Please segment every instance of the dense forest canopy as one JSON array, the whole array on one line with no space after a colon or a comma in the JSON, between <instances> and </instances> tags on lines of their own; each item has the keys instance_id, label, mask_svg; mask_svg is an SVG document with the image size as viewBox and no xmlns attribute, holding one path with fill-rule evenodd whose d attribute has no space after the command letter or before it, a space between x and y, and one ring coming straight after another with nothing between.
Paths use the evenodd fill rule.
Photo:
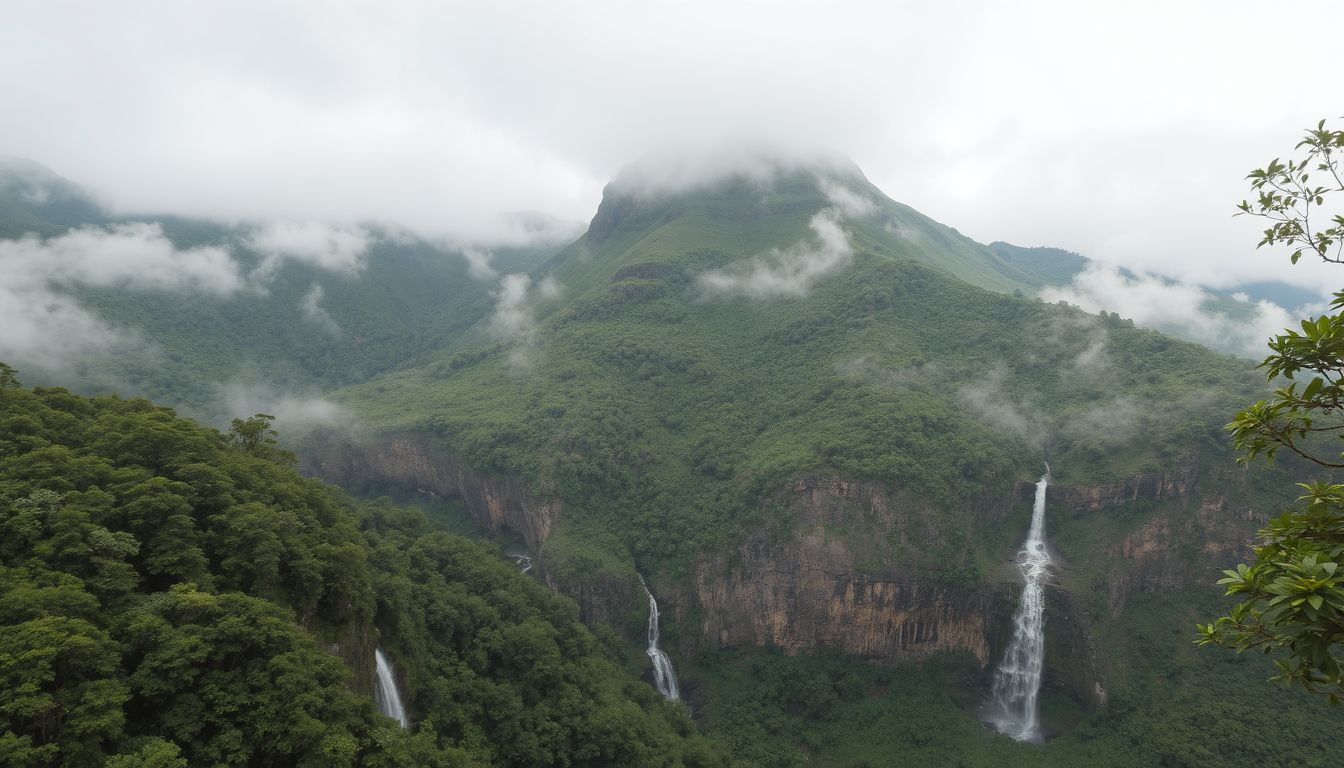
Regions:
<instances>
[{"instance_id":1,"label":"dense forest canopy","mask_svg":"<svg viewBox=\"0 0 1344 768\"><path fill-rule=\"evenodd\" d=\"M297 475L284 456L262 441L231 439L144 400L81 397L59 388L24 389L6 366L0 396L0 683L0 764L20 766L335 765L719 765L725 759L696 734L683 712L663 702L575 620L573 606L511 568L492 547L432 530L420 512L383 503L356 504L335 489ZM376 711L369 694L373 647L380 638L404 664L414 728L406 732Z\"/></svg>"}]
</instances>

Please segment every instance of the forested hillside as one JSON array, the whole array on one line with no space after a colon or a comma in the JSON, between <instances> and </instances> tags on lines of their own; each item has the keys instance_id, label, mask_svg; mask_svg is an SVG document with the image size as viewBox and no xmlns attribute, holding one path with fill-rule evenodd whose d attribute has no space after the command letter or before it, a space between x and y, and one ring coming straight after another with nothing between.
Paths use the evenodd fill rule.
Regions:
<instances>
[{"instance_id":1,"label":"forested hillside","mask_svg":"<svg viewBox=\"0 0 1344 768\"><path fill-rule=\"evenodd\" d=\"M1283 500L1281 489L1311 471L1290 461L1275 467L1237 468L1222 427L1231 412L1266 389L1245 361L1144 329L1112 313L1093 314L1029 297L1030 287L1068 278L1079 258L1063 252L981 247L883 197L849 169L783 165L767 178L732 176L671 190L614 181L586 234L522 282L512 320L485 343L465 343L332 396L370 431L353 439L324 435L304 445L305 466L354 488L396 488L460 499L482 527L532 546L547 584L578 599L583 617L638 642L646 615L640 572L664 605L662 627L698 716L744 760L761 766L887 764L878 756L902 751L915 764L1078 763L1154 766L1176 754L1192 765L1214 765L1253 746L1252 730L1230 732L1196 758L1203 688L1227 691L1271 674L1261 660L1241 659L1223 668L1194 655L1188 626L1213 605L1207 586ZM1048 541L1058 566L1048 585L1044 753L985 733L977 720L1005 644L1019 576L1010 564L1027 528L1032 485L1050 462ZM1340 744L1341 733L1325 728L1292 752L1296 759ZM1283 718L1302 728L1320 713L1283 696ZM1210 722L1259 718L1221 710Z\"/></svg>"},{"instance_id":2,"label":"forested hillside","mask_svg":"<svg viewBox=\"0 0 1344 768\"><path fill-rule=\"evenodd\" d=\"M727 762L685 717L623 668L623 658L576 622L572 605L516 571L491 547L432 530L420 511L377 503L356 505L340 492L298 475L258 421L225 435L141 399L85 398L59 388L22 389L9 366L0 367L0 689L0 764L17 766L356 765L550 765L709 766ZM373 649L382 642L401 663L413 725L409 731L377 713L371 698Z\"/></svg>"},{"instance_id":3,"label":"forested hillside","mask_svg":"<svg viewBox=\"0 0 1344 768\"><path fill-rule=\"evenodd\" d=\"M997 274L1008 268L988 251L882 197L860 178L786 169L762 190L735 179L677 194L648 197L613 185L588 234L545 266L544 273L566 289L563 301L534 296L529 333L461 351L448 350L433 361L345 390L335 398L377 433L409 433L461 455L474 470L526 479L539 495L559 496L570 506L547 552L557 566L565 561L564 543L594 539L568 533L592 522L642 562L683 573L697 553L730 545L759 520L759 500L802 472L880 480L935 503L955 526L949 510L991 489L1032 477L1048 458L1063 483L1097 482L1163 469L1191 450L1227 456L1220 420L1264 386L1242 361L1135 327L1122 319L985 290L948 274ZM830 211L846 244L827 269L812 276L805 267L829 246L808 225ZM915 563L932 554L943 568L979 568L983 550L970 538L936 553L908 553ZM851 196L852 215L831 201Z\"/></svg>"},{"instance_id":4,"label":"forested hillside","mask_svg":"<svg viewBox=\"0 0 1344 768\"><path fill-rule=\"evenodd\" d=\"M47 647L21 629L35 621L74 620L100 655L72 688L61 660L10 667L28 702L8 710L12 755L86 765L143 751L185 761L294 762L301 753L327 764L678 765L877 765L897 751L912 763L1157 765L1174 758L1209 766L1257 747L1253 728L1224 729L1216 746L1199 745L1205 689L1227 693L1270 674L1252 658L1217 664L1195 654L1183 629L1217 607L1206 589L1307 467L1236 467L1221 425L1266 386L1246 361L1032 294L1085 268L1083 257L1058 250L981 245L884 196L847 162L771 160L765 168L668 186L638 166L613 181L586 234L566 248L496 252L487 265L378 228L121 220L73 203L59 185L41 206L23 194L2 200L31 235L0 242L4 256L51 278L37 295L120 329L37 380L158 395L223 424L262 391L319 426L296 444L304 471L341 484L361 501L297 475L259 418L224 436L140 399L83 398L59 388L4 389L13 438L4 463L6 524L22 532L5 551L6 583L69 593L69 600L12 600L16 648ZM1028 524L1032 484L1051 463L1047 540L1058 567L1048 582L1042 749L990 734L978 721L1006 641L1019 578L1011 564ZM689 709L667 703L650 687L642 653L649 611L645 584L662 604L661 639L676 665ZM128 254L160 253L176 277L71 278L71 265L110 243ZM375 713L370 702L375 647L392 659L413 726L407 733ZM307 720L278 725L237 701L312 701ZM524 577L491 545L444 533L448 522L535 557ZM1279 758L1302 760L1343 743L1337 730L1318 728ZM1289 697L1275 699L1281 722L1302 731L1319 713ZM1261 723L1261 712L1224 706L1211 722ZM433 513L372 499L385 493L424 502ZM273 644L253 647L252 625L273 627ZM162 672L167 657L196 659L195 666ZM146 637L141 615L167 624Z\"/></svg>"},{"instance_id":5,"label":"forested hillside","mask_svg":"<svg viewBox=\"0 0 1344 768\"><path fill-rule=\"evenodd\" d=\"M135 394L177 407L195 417L221 424L240 413L269 409L296 428L331 420L320 393L404 366L455 341L491 312L497 272L532 268L559 247L543 232L534 244L487 248L427 239L380 224L336 225L320 222L220 222L161 215L121 215L106 210L74 183L31 161L0 160L0 265L11 277L3 292L4 321L14 326L0 343L0 354L23 368L29 381L67 386L81 391Z\"/></svg>"}]
</instances>

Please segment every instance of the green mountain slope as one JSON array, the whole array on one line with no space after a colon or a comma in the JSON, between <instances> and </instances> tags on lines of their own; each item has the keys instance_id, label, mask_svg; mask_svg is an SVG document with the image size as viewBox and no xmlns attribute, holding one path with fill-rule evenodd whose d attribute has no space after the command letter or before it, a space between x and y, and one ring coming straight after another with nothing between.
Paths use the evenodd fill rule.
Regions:
<instances>
[{"instance_id":1,"label":"green mountain slope","mask_svg":"<svg viewBox=\"0 0 1344 768\"><path fill-rule=\"evenodd\" d=\"M624 195L604 203L587 235L543 268L566 288L563 301L539 301L536 334L452 355L342 391L337 399L376 431L418 433L465 458L478 471L522 477L569 502L563 526L595 521L641 561L685 568L696 553L721 547L758 522L759 498L799 473L824 472L881 480L947 507L1015 479L1032 477L1048 455L1065 481L1091 481L1159 468L1193 445L1224 451L1217 424L1260 385L1242 362L1118 322L982 289L929 266L930 262L967 270L966 251L911 250L878 233L894 202L840 223L855 251L849 261L818 279L807 295L761 299L717 295L704 287L703 275L809 239L807 220L831 205L816 177L794 175L762 199L749 181L729 181L704 194L633 203Z\"/></svg>"},{"instance_id":2,"label":"green mountain slope","mask_svg":"<svg viewBox=\"0 0 1344 768\"><path fill-rule=\"evenodd\" d=\"M311 227L318 248L296 257L262 252L255 239L267 223L228 224L169 216L117 216L102 209L76 185L37 164L22 160L0 160L0 249L60 248L63 236L83 231L90 237L65 251L93 253L77 267L52 267L36 277L12 273L13 291L32 293L31 281L54 299L32 298L35 306L72 300L91 317L97 333L119 341L99 347L53 338L51 348L72 347L68 352L0 350L33 381L70 386L86 392L110 391L154 398L203 419L225 423L242 408L276 408L276 401L311 398L323 390L354 383L416 361L472 327L489 312L496 283L493 271L474 271L459 249L373 225L338 229L364 242L341 258L323 258L320 225ZM153 262L116 280L89 278L86 274L100 257L94 251L109 240L125 251L109 258L132 260L166 242L180 263L195 249L216 249L233 268L232 283L189 285L152 273L188 267ZM490 253L490 269L504 272L530 269L551 256L558 245L500 247ZM3 260L6 270L33 270L20 253ZM46 253L35 258L51 262L57 258Z\"/></svg>"},{"instance_id":3,"label":"green mountain slope","mask_svg":"<svg viewBox=\"0 0 1344 768\"><path fill-rule=\"evenodd\" d=\"M626 169L604 190L604 198L585 235L554 258L552 266L561 282L581 293L625 266L670 263L683 267L711 267L790 245L809 236L809 220L825 207L840 211L854 249L922 262L977 286L1003 292L1032 287L1038 280L986 247L884 195L850 161L833 159L800 161L755 158L765 168L756 172L662 186L652 170L637 166Z\"/></svg>"},{"instance_id":4,"label":"green mountain slope","mask_svg":"<svg viewBox=\"0 0 1344 768\"><path fill-rule=\"evenodd\" d=\"M95 200L73 183L40 164L26 159L0 156L0 238L15 238L31 232L47 235L59 233L70 227L98 220L105 214Z\"/></svg>"}]
</instances>

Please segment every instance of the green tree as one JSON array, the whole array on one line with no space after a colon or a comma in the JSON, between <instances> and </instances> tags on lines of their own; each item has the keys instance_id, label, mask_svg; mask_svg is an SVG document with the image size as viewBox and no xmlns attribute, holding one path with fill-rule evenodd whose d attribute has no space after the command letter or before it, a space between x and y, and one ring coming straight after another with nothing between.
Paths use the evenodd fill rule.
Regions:
<instances>
[{"instance_id":1,"label":"green tree","mask_svg":"<svg viewBox=\"0 0 1344 768\"><path fill-rule=\"evenodd\" d=\"M269 414L258 413L246 419L233 419L229 431L230 440L237 447L252 455L287 464L295 464L295 458L293 454L277 447L278 432L271 426L275 417Z\"/></svg>"},{"instance_id":2,"label":"green tree","mask_svg":"<svg viewBox=\"0 0 1344 768\"><path fill-rule=\"evenodd\" d=\"M1254 562L1228 571L1220 583L1242 600L1225 616L1199 628L1201 644L1216 644L1241 650L1258 649L1275 656L1280 680L1329 697L1336 704L1344 693L1344 513L1344 485L1318 480L1302 484L1301 507L1281 514L1260 531ZM1330 305L1332 313L1301 321L1301 331L1289 329L1269 341L1270 355L1260 364L1270 381L1282 383L1271 396L1240 411L1228 426L1243 463L1260 456L1270 459L1282 448L1325 469L1344 468L1344 452L1337 440L1344 440L1344 291L1338 291ZM1323 120L1296 145L1301 157L1273 161L1248 175L1258 199L1240 203L1241 212L1270 221L1259 246L1288 245L1293 263L1310 253L1329 263L1344 263L1344 217L1336 212L1344 185L1338 156L1344 152L1344 131L1330 131Z\"/></svg>"}]
</instances>

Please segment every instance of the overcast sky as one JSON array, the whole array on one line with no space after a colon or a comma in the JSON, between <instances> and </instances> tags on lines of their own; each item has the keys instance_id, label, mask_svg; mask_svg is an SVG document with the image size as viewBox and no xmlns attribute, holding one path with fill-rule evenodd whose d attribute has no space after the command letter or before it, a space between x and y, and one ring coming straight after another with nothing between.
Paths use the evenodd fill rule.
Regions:
<instances>
[{"instance_id":1,"label":"overcast sky","mask_svg":"<svg viewBox=\"0 0 1344 768\"><path fill-rule=\"evenodd\" d=\"M1218 286L1261 277L1334 288L1344 274L1254 250L1256 224L1229 216L1246 191L1245 172L1291 150L1302 129L1325 117L1344 125L1340 54L1334 37L1344 19L1341 2L823 2L289 2L8 2L0 29L0 153L29 157L96 191L120 209L235 217L392 221L428 233L485 241L500 232L499 214L527 210L586 222L599 202L602 186L623 164L653 151L745 140L847 153L884 192L979 240L1065 247L1101 259Z\"/></svg>"}]
</instances>

